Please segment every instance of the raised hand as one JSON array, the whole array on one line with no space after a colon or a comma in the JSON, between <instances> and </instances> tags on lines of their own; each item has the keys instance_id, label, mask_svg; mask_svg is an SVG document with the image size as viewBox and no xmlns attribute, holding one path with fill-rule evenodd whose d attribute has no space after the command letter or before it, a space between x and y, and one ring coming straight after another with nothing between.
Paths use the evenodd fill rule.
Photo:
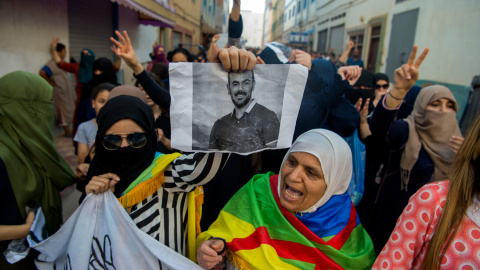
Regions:
<instances>
[{"instance_id":1,"label":"raised hand","mask_svg":"<svg viewBox=\"0 0 480 270\"><path fill-rule=\"evenodd\" d=\"M346 79L352 86L356 83L360 76L361 76L362 68L357 65L353 66L346 66L339 68L337 72L342 78L344 80Z\"/></svg>"},{"instance_id":2,"label":"raised hand","mask_svg":"<svg viewBox=\"0 0 480 270\"><path fill-rule=\"evenodd\" d=\"M51 44L51 49L54 50L56 50L56 47L60 39L58 38L60 37L52 37L52 40L50 46Z\"/></svg>"},{"instance_id":3,"label":"raised hand","mask_svg":"<svg viewBox=\"0 0 480 270\"><path fill-rule=\"evenodd\" d=\"M112 50L117 56L122 58L129 67L134 71L135 75L140 74L144 69L140 63L131 44L131 41L126 31L123 31L123 37L119 31L114 31L120 41L115 40L112 36L110 39L114 44L114 46L112 46Z\"/></svg>"},{"instance_id":4,"label":"raised hand","mask_svg":"<svg viewBox=\"0 0 480 270\"><path fill-rule=\"evenodd\" d=\"M406 64L403 65L399 68L395 70L394 77L394 87L397 90L401 90L405 91L405 95L414 85L418 79L419 74L418 69L422 63L429 52L429 48L426 48L418 58L416 58L418 47L419 46L415 45L412 50L409 58Z\"/></svg>"},{"instance_id":5,"label":"raised hand","mask_svg":"<svg viewBox=\"0 0 480 270\"><path fill-rule=\"evenodd\" d=\"M289 60L291 62L295 61L298 64L300 64L308 68L309 71L311 68L311 55L301 50L296 49L291 52Z\"/></svg>"},{"instance_id":6,"label":"raised hand","mask_svg":"<svg viewBox=\"0 0 480 270\"><path fill-rule=\"evenodd\" d=\"M385 99L385 105L389 108L396 108L402 103L404 98L408 92L414 85L418 79L419 75L418 69L422 63L429 52L429 48L424 49L421 55L416 59L418 47L416 44L413 48L407 63L395 70L394 77L394 84L391 90L386 94L388 95Z\"/></svg>"},{"instance_id":7,"label":"raised hand","mask_svg":"<svg viewBox=\"0 0 480 270\"><path fill-rule=\"evenodd\" d=\"M354 46L354 43L351 39L347 44L347 50L351 50Z\"/></svg>"}]
</instances>

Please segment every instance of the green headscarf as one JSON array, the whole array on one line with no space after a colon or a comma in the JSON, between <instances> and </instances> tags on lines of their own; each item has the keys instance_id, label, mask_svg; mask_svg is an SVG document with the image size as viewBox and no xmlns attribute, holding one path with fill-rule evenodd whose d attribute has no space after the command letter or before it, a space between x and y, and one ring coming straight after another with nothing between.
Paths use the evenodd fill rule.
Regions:
<instances>
[{"instance_id":1,"label":"green headscarf","mask_svg":"<svg viewBox=\"0 0 480 270\"><path fill-rule=\"evenodd\" d=\"M27 202L36 201L41 205L46 218L47 231L51 234L58 230L62 222L61 202L60 191L66 187L73 184L75 177L70 167L57 151L53 139L54 107L52 101L52 87L38 75L21 71L16 71L0 77L0 157L5 164L8 174L20 212L25 219L25 207Z\"/></svg>"}]
</instances>

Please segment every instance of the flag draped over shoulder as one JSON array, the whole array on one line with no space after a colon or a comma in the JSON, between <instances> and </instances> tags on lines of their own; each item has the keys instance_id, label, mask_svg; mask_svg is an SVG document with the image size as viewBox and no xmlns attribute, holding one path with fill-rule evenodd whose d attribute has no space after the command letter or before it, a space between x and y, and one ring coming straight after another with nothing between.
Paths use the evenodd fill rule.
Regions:
<instances>
[{"instance_id":1,"label":"flag draped over shoulder","mask_svg":"<svg viewBox=\"0 0 480 270\"><path fill-rule=\"evenodd\" d=\"M348 221L343 228L331 228L336 234L321 238L311 231L293 214L280 205L277 189L278 176L270 173L255 176L239 191L235 195L224 208L217 219L207 231L201 234L197 240L197 245L212 237L220 237L226 239L228 250L226 258L239 269L370 269L375 259L375 255L371 239L358 220L355 209L351 203L349 209L338 209L348 215Z\"/></svg>"}]
</instances>

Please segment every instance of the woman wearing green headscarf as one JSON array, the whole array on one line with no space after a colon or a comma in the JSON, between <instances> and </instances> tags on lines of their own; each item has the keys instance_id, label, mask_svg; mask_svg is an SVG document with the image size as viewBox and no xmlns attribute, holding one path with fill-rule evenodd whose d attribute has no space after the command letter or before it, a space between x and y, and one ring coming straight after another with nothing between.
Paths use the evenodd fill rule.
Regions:
<instances>
[{"instance_id":1,"label":"woman wearing green headscarf","mask_svg":"<svg viewBox=\"0 0 480 270\"><path fill-rule=\"evenodd\" d=\"M0 225L15 225L24 224L27 214L25 210L26 203L35 202L41 205L46 221L46 228L50 235L59 229L62 222L61 202L60 191L66 187L73 184L75 177L70 167L57 151L54 144L53 137L54 109L52 101L52 87L38 75L21 71L16 71L0 77L0 204L2 208L2 214L0 214ZM0 245L3 249L9 242L0 241ZM0 264L3 270L3 255Z\"/></svg>"}]
</instances>

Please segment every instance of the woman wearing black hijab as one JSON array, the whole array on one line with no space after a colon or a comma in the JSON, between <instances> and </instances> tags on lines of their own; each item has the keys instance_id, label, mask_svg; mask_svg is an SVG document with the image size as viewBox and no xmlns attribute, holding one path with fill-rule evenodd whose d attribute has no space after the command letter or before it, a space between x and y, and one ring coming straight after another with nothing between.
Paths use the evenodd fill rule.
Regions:
<instances>
[{"instance_id":1,"label":"woman wearing black hijab","mask_svg":"<svg viewBox=\"0 0 480 270\"><path fill-rule=\"evenodd\" d=\"M90 120L96 117L95 111L91 105L91 95L93 88L94 88L102 83L110 83L114 85L118 85L116 73L115 69L113 65L112 61L107 58L100 58L95 60L93 64L93 74L91 79L89 83L82 88L81 94L81 98L78 106L75 125L74 132L75 133L78 126L82 123Z\"/></svg>"},{"instance_id":2,"label":"woman wearing black hijab","mask_svg":"<svg viewBox=\"0 0 480 270\"><path fill-rule=\"evenodd\" d=\"M87 175L88 184L85 189L86 193L99 193L111 190L126 209L135 224L143 231L179 253L186 255L185 244L187 193L211 180L227 160L229 154L213 153L195 153L182 155L177 153L166 155L154 152L157 141L157 135L154 128L154 118L153 113L149 106L138 98L131 96L118 96L109 100L100 111L97 118L98 128L95 144L96 152Z\"/></svg>"}]
</instances>

